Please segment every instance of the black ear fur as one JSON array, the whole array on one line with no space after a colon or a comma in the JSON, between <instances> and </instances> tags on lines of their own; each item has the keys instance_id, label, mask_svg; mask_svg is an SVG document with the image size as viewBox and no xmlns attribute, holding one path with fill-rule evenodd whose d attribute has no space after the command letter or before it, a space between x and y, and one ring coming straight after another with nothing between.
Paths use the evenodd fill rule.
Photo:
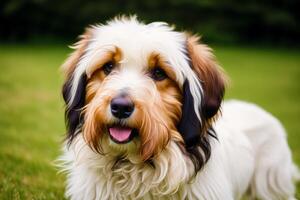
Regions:
<instances>
[{"instance_id":1,"label":"black ear fur","mask_svg":"<svg viewBox=\"0 0 300 200\"><path fill-rule=\"evenodd\" d=\"M86 74L83 74L80 78L76 92L73 100L69 106L68 102L71 97L71 91L73 79L71 78L64 83L62 94L63 92L63 97L66 103L65 114L65 118L67 130L67 137L69 145L78 133L77 128L81 125L83 121L83 117L81 114L82 109L85 104L86 88L87 78Z\"/></svg>"},{"instance_id":2,"label":"black ear fur","mask_svg":"<svg viewBox=\"0 0 300 200\"><path fill-rule=\"evenodd\" d=\"M183 89L183 97L182 114L180 122L178 126L178 130L179 130L184 140L185 144L187 147L196 145L197 144L200 137L199 137L201 130L201 125L199 120L198 119L194 109L194 100L192 94L191 95L189 84L187 80L184 82Z\"/></svg>"},{"instance_id":3,"label":"black ear fur","mask_svg":"<svg viewBox=\"0 0 300 200\"><path fill-rule=\"evenodd\" d=\"M185 144L185 148L193 163L195 167L195 171L199 171L202 167L207 161L210 157L211 153L211 149L209 141L209 136L216 138L214 130L210 128L206 131L209 133L202 133L203 126L200 122L196 114L194 107L194 100L190 90L189 84L186 79L183 86L183 97L182 114L181 119L178 125L178 129L183 138ZM199 116L202 118L204 116Z\"/></svg>"}]
</instances>

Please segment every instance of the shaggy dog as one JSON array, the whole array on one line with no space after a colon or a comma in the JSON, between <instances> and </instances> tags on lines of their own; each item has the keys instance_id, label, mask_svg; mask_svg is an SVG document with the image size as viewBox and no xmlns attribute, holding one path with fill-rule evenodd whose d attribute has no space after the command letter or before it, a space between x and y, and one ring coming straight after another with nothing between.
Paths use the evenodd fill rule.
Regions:
<instances>
[{"instance_id":1,"label":"shaggy dog","mask_svg":"<svg viewBox=\"0 0 300 200\"><path fill-rule=\"evenodd\" d=\"M73 199L101 199L183 199L224 200L239 199L245 194L252 198L265 199L294 199L295 188L293 181L299 178L298 170L293 163L283 127L273 116L253 104L237 101L222 102L225 86L224 74L216 62L210 48L200 42L198 37L184 32L178 32L165 23L159 22L145 24L137 21L135 17L120 17L101 25L89 27L74 48L75 50L63 65L66 80L62 90L66 106L67 138L63 155L60 159L63 163L61 167L67 172L67 180L66 197Z\"/></svg>"}]
</instances>

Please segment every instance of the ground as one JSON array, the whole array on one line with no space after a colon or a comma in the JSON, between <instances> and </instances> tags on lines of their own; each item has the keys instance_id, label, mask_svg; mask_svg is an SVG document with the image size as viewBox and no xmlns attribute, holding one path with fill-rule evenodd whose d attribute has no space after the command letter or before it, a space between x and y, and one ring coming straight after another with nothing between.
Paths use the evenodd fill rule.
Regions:
<instances>
[{"instance_id":1,"label":"ground","mask_svg":"<svg viewBox=\"0 0 300 200\"><path fill-rule=\"evenodd\" d=\"M0 45L0 127L0 199L63 199L64 187L64 175L58 173L53 163L59 154L65 131L63 108L63 102L60 91L62 76L58 68L70 51L65 45L10 45ZM220 64L224 67L231 80L226 94L226 98L242 99L256 103L260 105L280 119L288 131L288 140L292 150L294 159L300 167L300 105L300 50L279 48L232 46L217 46L214 49ZM300 187L298 183L297 196L300 199Z\"/></svg>"}]
</instances>

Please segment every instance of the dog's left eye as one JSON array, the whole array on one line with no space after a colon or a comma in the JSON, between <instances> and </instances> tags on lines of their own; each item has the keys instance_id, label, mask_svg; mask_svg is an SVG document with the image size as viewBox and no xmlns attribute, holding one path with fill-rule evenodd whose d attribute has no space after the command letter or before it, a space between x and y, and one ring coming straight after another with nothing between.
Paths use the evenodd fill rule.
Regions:
<instances>
[{"instance_id":1,"label":"dog's left eye","mask_svg":"<svg viewBox=\"0 0 300 200\"><path fill-rule=\"evenodd\" d=\"M110 74L112 71L114 67L114 63L110 61L110 62L105 63L102 67L103 70L106 75Z\"/></svg>"},{"instance_id":2,"label":"dog's left eye","mask_svg":"<svg viewBox=\"0 0 300 200\"><path fill-rule=\"evenodd\" d=\"M152 69L150 73L151 73L151 77L155 80L157 81L161 81L165 79L166 77L167 79L167 76L164 70L158 67L154 67L156 68Z\"/></svg>"}]
</instances>

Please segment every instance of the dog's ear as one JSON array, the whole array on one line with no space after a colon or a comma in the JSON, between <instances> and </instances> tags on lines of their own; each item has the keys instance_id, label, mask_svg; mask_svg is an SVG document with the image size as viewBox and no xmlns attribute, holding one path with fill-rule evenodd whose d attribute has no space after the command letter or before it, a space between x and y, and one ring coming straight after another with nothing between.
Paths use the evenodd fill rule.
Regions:
<instances>
[{"instance_id":1,"label":"dog's ear","mask_svg":"<svg viewBox=\"0 0 300 200\"><path fill-rule=\"evenodd\" d=\"M67 139L70 144L76 135L77 126L78 127L83 119L81 115L81 112L85 102L86 86L87 78L86 74L81 75L80 79L76 84L76 86L74 86L73 78L75 70L80 60L85 53L86 47L87 47L92 34L92 29L87 29L84 34L80 36L80 40L73 46L74 52L70 55L62 66L63 71L65 76L65 82L63 86L62 91L63 97L66 104L65 113L65 118L67 129ZM74 92L72 88L77 88Z\"/></svg>"},{"instance_id":2,"label":"dog's ear","mask_svg":"<svg viewBox=\"0 0 300 200\"><path fill-rule=\"evenodd\" d=\"M194 100L190 90L188 80L185 81L183 88L183 101L182 116L181 121L179 125L180 130L184 137L186 145L192 145L197 141L193 139L200 137L199 134L204 134L209 127L212 120L219 110L224 94L226 81L225 80L225 76L221 69L216 62L213 54L211 49L207 46L199 43L199 38L195 36L189 36L187 39L187 50L188 56L190 60L190 65L192 69L197 76L200 82L202 87L202 91L200 91L202 98L201 104L199 107L200 119L197 117L194 105Z\"/></svg>"},{"instance_id":3,"label":"dog's ear","mask_svg":"<svg viewBox=\"0 0 300 200\"><path fill-rule=\"evenodd\" d=\"M191 61L191 66L193 70L197 75L200 81L203 88L203 99L200 112L204 121L212 118L216 115L219 110L224 95L226 82L224 73L218 65L212 52L211 48L199 42L199 37L195 36L189 36L187 40L187 48L189 57Z\"/></svg>"},{"instance_id":4,"label":"dog's ear","mask_svg":"<svg viewBox=\"0 0 300 200\"><path fill-rule=\"evenodd\" d=\"M200 82L203 89L198 91L202 97L201 105L195 106L193 96L187 78L183 86L183 102L181 119L179 123L178 128L184 140L186 149L190 154L196 169L198 171L210 157L210 145L208 139L208 135L214 135L213 131L211 128L211 123L218 112L224 95L225 85L225 77L216 62L210 48L205 45L199 43L199 38L195 36L188 36L186 45L187 49L187 53L190 60L190 65ZM196 115L196 109L199 108L200 117ZM199 150L200 147L201 153Z\"/></svg>"},{"instance_id":5,"label":"dog's ear","mask_svg":"<svg viewBox=\"0 0 300 200\"><path fill-rule=\"evenodd\" d=\"M66 79L70 79L71 78L78 63L84 54L90 40L92 36L93 29L91 28L87 28L83 34L79 36L79 41L70 47L75 50L70 54L70 55L65 61L62 65L62 69Z\"/></svg>"}]
</instances>

